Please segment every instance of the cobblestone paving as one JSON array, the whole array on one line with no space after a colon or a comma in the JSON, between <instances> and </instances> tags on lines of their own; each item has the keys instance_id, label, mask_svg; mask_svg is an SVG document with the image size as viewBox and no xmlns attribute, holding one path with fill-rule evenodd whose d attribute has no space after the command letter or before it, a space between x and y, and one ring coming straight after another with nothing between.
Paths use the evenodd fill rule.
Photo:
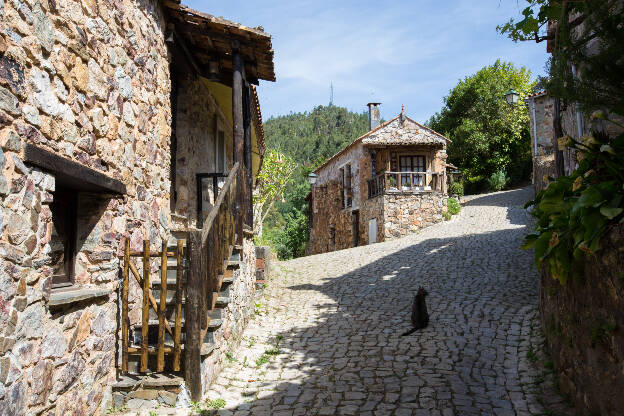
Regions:
<instances>
[{"instance_id":1,"label":"cobblestone paving","mask_svg":"<svg viewBox=\"0 0 624 416\"><path fill-rule=\"evenodd\" d=\"M483 414L504 415L569 414L561 398L554 393L538 324L538 280L531 254L519 248L531 219L521 205L532 197L532 191L527 188L475 197L465 202L461 214L449 222L436 225L399 240L292 260L278 265L237 350L231 352L229 361L208 394L209 399L224 399L227 410L218 413L242 415L461 415ZM410 328L410 310L414 291L421 285L428 289L427 303L431 319L427 328L405 337L399 335Z\"/></svg>"}]
</instances>

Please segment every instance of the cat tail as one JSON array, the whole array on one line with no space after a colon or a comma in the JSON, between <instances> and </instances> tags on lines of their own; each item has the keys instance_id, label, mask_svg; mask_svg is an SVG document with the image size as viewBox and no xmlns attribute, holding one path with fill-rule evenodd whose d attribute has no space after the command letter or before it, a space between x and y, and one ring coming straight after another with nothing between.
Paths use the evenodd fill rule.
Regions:
<instances>
[{"instance_id":1,"label":"cat tail","mask_svg":"<svg viewBox=\"0 0 624 416\"><path fill-rule=\"evenodd\" d=\"M402 334L401 336L405 336L410 335L419 329L419 328L416 327Z\"/></svg>"}]
</instances>

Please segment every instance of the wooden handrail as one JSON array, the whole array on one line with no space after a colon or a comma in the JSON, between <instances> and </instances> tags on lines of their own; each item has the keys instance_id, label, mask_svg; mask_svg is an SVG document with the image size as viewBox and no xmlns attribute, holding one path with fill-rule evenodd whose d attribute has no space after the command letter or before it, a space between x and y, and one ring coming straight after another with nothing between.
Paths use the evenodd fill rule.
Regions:
<instances>
[{"instance_id":1,"label":"wooden handrail","mask_svg":"<svg viewBox=\"0 0 624 416\"><path fill-rule=\"evenodd\" d=\"M201 231L190 232L189 237L190 267L187 283L185 310L186 324L185 363L186 373L185 379L193 400L199 400L202 392L202 383L200 371L201 363L201 347L209 326L210 317L209 312L215 308L221 287L234 244L236 234L242 235L242 230L238 221L244 213L239 211L240 188L239 183L242 166L237 162L230 171L225 183L204 223Z\"/></svg>"},{"instance_id":2,"label":"wooden handrail","mask_svg":"<svg viewBox=\"0 0 624 416\"><path fill-rule=\"evenodd\" d=\"M231 188L240 166L238 162L237 162L231 170L224 184L223 189L219 194L214 206L206 219L202 228L201 241L202 246L205 245L209 233L213 223L215 219L218 214L219 208L225 198L226 195Z\"/></svg>"}]
</instances>

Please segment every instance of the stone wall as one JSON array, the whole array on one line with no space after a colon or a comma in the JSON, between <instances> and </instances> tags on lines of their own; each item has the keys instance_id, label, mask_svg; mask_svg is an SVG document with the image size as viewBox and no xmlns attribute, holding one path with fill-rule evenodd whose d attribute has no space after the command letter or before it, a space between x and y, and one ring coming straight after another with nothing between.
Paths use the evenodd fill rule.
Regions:
<instances>
[{"instance_id":1,"label":"stone wall","mask_svg":"<svg viewBox=\"0 0 624 416\"><path fill-rule=\"evenodd\" d=\"M540 283L540 306L542 323L558 376L558 384L561 392L569 397L583 414L611 416L620 415L624 406L624 353L624 246L624 227L619 225L602 238L602 249L596 257L589 258L584 267L584 278L577 281L571 279L563 286L543 272Z\"/></svg>"},{"instance_id":2,"label":"stone wall","mask_svg":"<svg viewBox=\"0 0 624 416\"><path fill-rule=\"evenodd\" d=\"M209 355L202 358L202 386L205 393L215 379L225 362L227 352L231 351L240 342L243 331L254 312L254 305L256 269L256 260L255 247L251 239L243 239L243 266L236 273L235 279L229 288L230 302L222 313L223 325L214 332L215 350Z\"/></svg>"},{"instance_id":3,"label":"stone wall","mask_svg":"<svg viewBox=\"0 0 624 416\"><path fill-rule=\"evenodd\" d=\"M109 391L107 387L114 379L119 255L123 235L130 235L133 250L140 250L144 236L157 248L167 238L169 223L169 189L170 87L168 54L164 39L164 20L157 0L118 0L84 1L14 0L0 3L0 194L0 384L0 414L95 414ZM52 271L50 253L54 242L50 206L56 185L54 176L23 164L22 151L25 142L34 144L119 180L127 186L127 194L119 198L102 195L79 195L78 250L75 282L82 287L103 289L107 295L61 309L48 307Z\"/></svg>"},{"instance_id":4,"label":"stone wall","mask_svg":"<svg viewBox=\"0 0 624 416\"><path fill-rule=\"evenodd\" d=\"M535 117L532 111L529 112L531 119L530 131L531 139L531 151L533 155L533 183L536 191L544 189L549 183L548 176L556 177L557 173L554 161L554 129L553 125L554 105L554 99L546 95L539 95L530 99L535 107ZM589 120L585 113L581 113L580 136L578 125L577 108L575 104L562 105L561 112L561 122L563 134L576 139L593 131L603 131L612 137L619 135L623 129L612 123L601 120ZM563 155L564 173L568 175L577 167L576 152L568 148L563 148ZM610 118L622 124L624 119L616 114L608 114ZM535 151L535 143L537 135L537 155Z\"/></svg>"},{"instance_id":5,"label":"stone wall","mask_svg":"<svg viewBox=\"0 0 624 416\"><path fill-rule=\"evenodd\" d=\"M334 180L325 183L323 186L315 186L313 196L312 221L309 241L306 250L308 254L314 254L343 249L353 247L353 216L351 208L341 208L341 187L338 181Z\"/></svg>"},{"instance_id":6,"label":"stone wall","mask_svg":"<svg viewBox=\"0 0 624 416\"><path fill-rule=\"evenodd\" d=\"M175 203L175 213L188 219L185 226L197 226L197 196L196 173L213 173L217 171L215 155L216 151L216 136L219 131L223 132L225 140L227 165L232 166L232 127L219 109L207 86L199 79L188 74L178 77L176 88L177 94L176 135L177 139L176 162L176 183L177 197ZM202 201L203 213L204 218L212 207L213 197L212 180L208 179L203 182L206 186L203 193L204 201ZM220 183L224 182L225 178L221 178Z\"/></svg>"},{"instance_id":7,"label":"stone wall","mask_svg":"<svg viewBox=\"0 0 624 416\"><path fill-rule=\"evenodd\" d=\"M443 220L442 214L446 209L448 196L435 192L426 192L415 194L396 192L398 193L388 193L383 196L384 202L384 236L385 240L389 240L401 237Z\"/></svg>"}]
</instances>

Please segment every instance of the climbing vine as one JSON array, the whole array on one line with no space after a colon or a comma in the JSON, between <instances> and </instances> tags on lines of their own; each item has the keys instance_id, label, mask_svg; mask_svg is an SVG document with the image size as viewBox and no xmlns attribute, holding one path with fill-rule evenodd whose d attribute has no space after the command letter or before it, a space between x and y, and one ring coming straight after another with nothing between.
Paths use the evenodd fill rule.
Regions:
<instances>
[{"instance_id":1,"label":"climbing vine","mask_svg":"<svg viewBox=\"0 0 624 416\"><path fill-rule=\"evenodd\" d=\"M600 249L600 238L613 224L624 223L624 133L612 140L604 134L594 133L577 140L567 137L563 138L568 147L577 151L578 166L570 176L557 178L544 190L539 192L534 200L528 203L526 207L534 206L533 214L538 220L535 232L527 236L523 248L534 248L536 263L540 266L544 264L552 276L564 284L570 276L581 276L583 269L582 265L585 257L592 255ZM596 116L603 117L599 112Z\"/></svg>"}]
</instances>

